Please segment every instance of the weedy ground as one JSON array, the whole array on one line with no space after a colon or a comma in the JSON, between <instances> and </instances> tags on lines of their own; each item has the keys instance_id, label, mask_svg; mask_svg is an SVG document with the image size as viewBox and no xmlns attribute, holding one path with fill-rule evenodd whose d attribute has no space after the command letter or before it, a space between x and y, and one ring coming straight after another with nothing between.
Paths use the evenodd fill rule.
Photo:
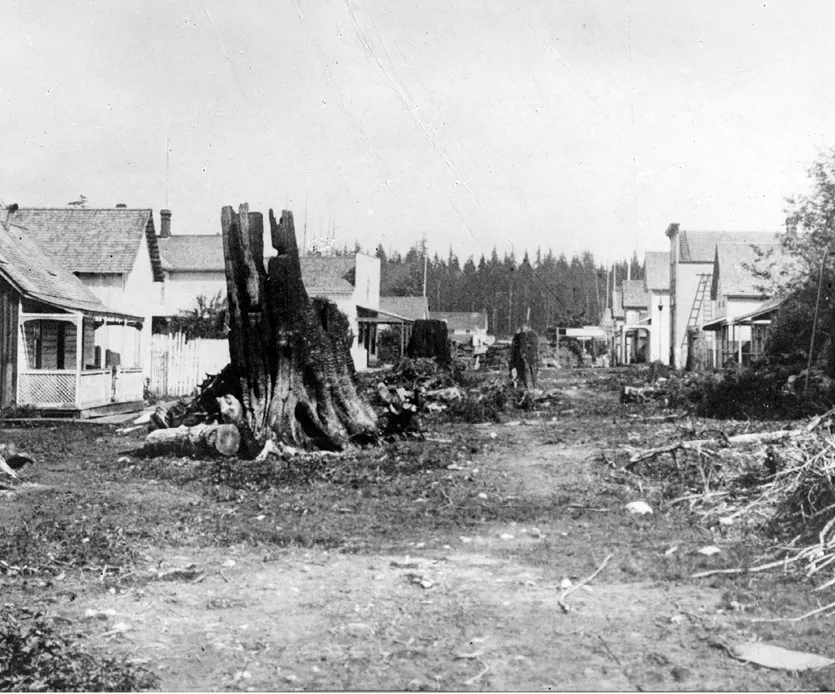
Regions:
<instances>
[{"instance_id":1,"label":"weedy ground","mask_svg":"<svg viewBox=\"0 0 835 694\"><path fill-rule=\"evenodd\" d=\"M797 575L782 572L690 578L697 570L750 565L766 552L769 540L756 530L730 539L722 527L703 527L684 505L669 502L694 483L667 458L627 474L624 447L647 448L719 428L727 434L760 425L689 419L666 420L647 409L617 402L623 372L564 372L544 372L543 387L560 389L559 400L539 411L494 413L480 424L472 413L440 413L424 419L427 441L404 441L339 456L299 457L262 462L138 457L141 435L118 436L114 427L76 424L7 428L1 434L40 461L22 471L23 483L0 496L0 568L3 596L0 648L16 654L17 671L0 666L0 688L38 689L289 690L293 689L542 690L807 690L835 686L833 669L800 676L761 669L731 659L722 644L754 637L789 648L831 654L831 616L791 623L752 620L800 615L830 601ZM611 555L609 562L590 584L558 602L563 587L590 575ZM648 502L656 512L645 516L630 515L623 507L635 499ZM708 544L723 550L712 557L697 553Z\"/></svg>"}]
</instances>

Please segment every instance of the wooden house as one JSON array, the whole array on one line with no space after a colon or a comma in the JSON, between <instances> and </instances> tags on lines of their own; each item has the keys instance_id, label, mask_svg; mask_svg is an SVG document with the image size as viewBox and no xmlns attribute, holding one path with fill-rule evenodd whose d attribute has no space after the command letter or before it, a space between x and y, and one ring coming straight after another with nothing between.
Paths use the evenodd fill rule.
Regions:
<instances>
[{"instance_id":1,"label":"wooden house","mask_svg":"<svg viewBox=\"0 0 835 694\"><path fill-rule=\"evenodd\" d=\"M117 206L113 208L20 208L14 213L13 224L23 231L49 255L60 260L62 267L72 273L109 309L121 314L141 317L147 329L141 332L141 362L146 369L150 364L150 332L152 317L159 304L160 290L163 277L152 210ZM109 347L108 342L117 343L122 331L116 326L96 332L97 346L106 351ZM163 227L170 221L170 213L164 210L159 213Z\"/></svg>"},{"instance_id":2,"label":"wooden house","mask_svg":"<svg viewBox=\"0 0 835 694\"><path fill-rule=\"evenodd\" d=\"M110 309L76 277L65 269L65 264L47 253L25 230L14 224L10 213L5 213L6 219L0 226L0 407L15 405L77 413L83 416L141 409L143 400L143 380L140 345L143 322L141 317ZM110 339L110 347L104 350L96 342L100 333L111 330L119 339Z\"/></svg>"}]
</instances>

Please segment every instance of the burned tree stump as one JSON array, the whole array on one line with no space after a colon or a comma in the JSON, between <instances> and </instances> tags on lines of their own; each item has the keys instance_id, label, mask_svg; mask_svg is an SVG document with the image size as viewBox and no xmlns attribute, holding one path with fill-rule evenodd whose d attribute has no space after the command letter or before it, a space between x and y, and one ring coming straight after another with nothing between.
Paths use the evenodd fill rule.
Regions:
<instances>
[{"instance_id":1,"label":"burned tree stump","mask_svg":"<svg viewBox=\"0 0 835 694\"><path fill-rule=\"evenodd\" d=\"M228 295L229 339L231 361L239 375L239 390L243 413L242 425L255 440L263 444L272 439L295 446L339 450L352 441L372 441L377 435L377 421L372 409L360 399L354 384L347 332L334 306L313 305L303 284L292 213L285 210L277 222L271 209L269 215L272 244L277 253L264 268L263 218L243 204L236 215L231 207L224 207L221 219Z\"/></svg>"},{"instance_id":2,"label":"burned tree stump","mask_svg":"<svg viewBox=\"0 0 835 694\"><path fill-rule=\"evenodd\" d=\"M526 389L536 388L539 364L539 342L537 333L529 329L523 329L516 332L512 339L509 366L511 377L515 376L519 384Z\"/></svg>"},{"instance_id":3,"label":"burned tree stump","mask_svg":"<svg viewBox=\"0 0 835 694\"><path fill-rule=\"evenodd\" d=\"M450 364L451 358L447 326L443 320L415 320L411 337L407 346L407 357L412 358L434 358L439 364L446 366Z\"/></svg>"}]
</instances>

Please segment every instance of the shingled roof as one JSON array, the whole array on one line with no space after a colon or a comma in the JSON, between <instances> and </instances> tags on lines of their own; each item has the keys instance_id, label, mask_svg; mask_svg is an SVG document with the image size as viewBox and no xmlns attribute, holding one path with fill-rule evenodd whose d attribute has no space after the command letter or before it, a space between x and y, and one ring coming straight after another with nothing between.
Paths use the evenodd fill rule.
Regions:
<instances>
[{"instance_id":1,"label":"shingled roof","mask_svg":"<svg viewBox=\"0 0 835 694\"><path fill-rule=\"evenodd\" d=\"M162 281L163 277L152 213L152 209L107 208L103 209L74 208L19 208L14 216L14 225L24 230L48 253L61 260L64 267L75 273L104 274L119 274L128 273L133 269L143 233L146 239L155 281Z\"/></svg>"},{"instance_id":2,"label":"shingled roof","mask_svg":"<svg viewBox=\"0 0 835 694\"><path fill-rule=\"evenodd\" d=\"M354 255L348 256L307 256L300 258L302 279L308 294L313 295L353 294L354 288L356 260Z\"/></svg>"},{"instance_id":3,"label":"shingled roof","mask_svg":"<svg viewBox=\"0 0 835 694\"><path fill-rule=\"evenodd\" d=\"M623 297L622 301L624 309L646 309L649 305L649 296L644 286L644 280L624 280L622 283Z\"/></svg>"},{"instance_id":4,"label":"shingled roof","mask_svg":"<svg viewBox=\"0 0 835 694\"><path fill-rule=\"evenodd\" d=\"M761 297L767 295L762 286L767 284L767 280L756 276L755 271L766 271L784 266L789 261L780 244L721 243L716 246L713 284L711 297L716 300L719 286L721 284L722 293L727 296L738 297Z\"/></svg>"},{"instance_id":5,"label":"shingled roof","mask_svg":"<svg viewBox=\"0 0 835 694\"><path fill-rule=\"evenodd\" d=\"M679 262L688 263L713 263L717 244L724 243L771 244L778 242L778 234L774 232L754 232L742 231L738 232L720 231L701 231L679 230Z\"/></svg>"},{"instance_id":6,"label":"shingled roof","mask_svg":"<svg viewBox=\"0 0 835 694\"><path fill-rule=\"evenodd\" d=\"M221 271L225 268L222 235L176 235L158 238L162 268L167 271Z\"/></svg>"},{"instance_id":7,"label":"shingled roof","mask_svg":"<svg viewBox=\"0 0 835 694\"><path fill-rule=\"evenodd\" d=\"M670 291L670 256L669 252L647 252L645 258L645 288L649 291Z\"/></svg>"},{"instance_id":8,"label":"shingled roof","mask_svg":"<svg viewBox=\"0 0 835 694\"><path fill-rule=\"evenodd\" d=\"M79 311L89 314L115 316L122 318L134 317L110 310L74 275L63 267L64 264L51 256L33 240L26 230L12 224L8 230L0 223L0 275L20 293L22 297L64 310Z\"/></svg>"},{"instance_id":9,"label":"shingled roof","mask_svg":"<svg viewBox=\"0 0 835 694\"><path fill-rule=\"evenodd\" d=\"M426 296L380 296L379 307L383 311L407 318L411 320L423 320L427 319L429 315L428 300Z\"/></svg>"}]
</instances>

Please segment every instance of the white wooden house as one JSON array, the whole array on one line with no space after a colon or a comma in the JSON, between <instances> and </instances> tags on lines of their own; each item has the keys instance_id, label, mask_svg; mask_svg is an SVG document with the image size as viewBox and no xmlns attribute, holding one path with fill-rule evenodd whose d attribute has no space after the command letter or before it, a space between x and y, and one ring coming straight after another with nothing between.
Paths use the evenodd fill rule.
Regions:
<instances>
[{"instance_id":1,"label":"white wooden house","mask_svg":"<svg viewBox=\"0 0 835 694\"><path fill-rule=\"evenodd\" d=\"M122 314L141 317L146 328L140 334L141 365L146 369L150 362L150 333L152 317L159 303L160 288L163 277L152 210L118 207L101 209L75 208L20 208L14 213L13 224L23 231L49 255L59 260L63 268L74 274L108 309ZM116 355L121 333L117 325L96 332L96 345L106 354ZM166 211L161 211L161 217L164 224Z\"/></svg>"},{"instance_id":2,"label":"white wooden house","mask_svg":"<svg viewBox=\"0 0 835 694\"><path fill-rule=\"evenodd\" d=\"M711 295L714 265L717 245L721 243L762 244L772 244L778 242L777 232L758 232L696 231L681 229L679 224L670 224L665 232L670 242L670 315L669 332L670 364L679 368L686 366L688 353L688 331L700 332L703 325L713 320L714 316ZM714 351L712 333L708 333L708 352Z\"/></svg>"},{"instance_id":3,"label":"white wooden house","mask_svg":"<svg viewBox=\"0 0 835 694\"><path fill-rule=\"evenodd\" d=\"M48 253L8 215L0 228L0 388L0 407L15 405L89 415L141 409L143 401L143 380L141 354L142 317L110 309L75 276L66 270L64 262ZM105 331L111 331L119 340L111 339L112 355L118 355L119 366L110 366L96 339Z\"/></svg>"}]
</instances>

